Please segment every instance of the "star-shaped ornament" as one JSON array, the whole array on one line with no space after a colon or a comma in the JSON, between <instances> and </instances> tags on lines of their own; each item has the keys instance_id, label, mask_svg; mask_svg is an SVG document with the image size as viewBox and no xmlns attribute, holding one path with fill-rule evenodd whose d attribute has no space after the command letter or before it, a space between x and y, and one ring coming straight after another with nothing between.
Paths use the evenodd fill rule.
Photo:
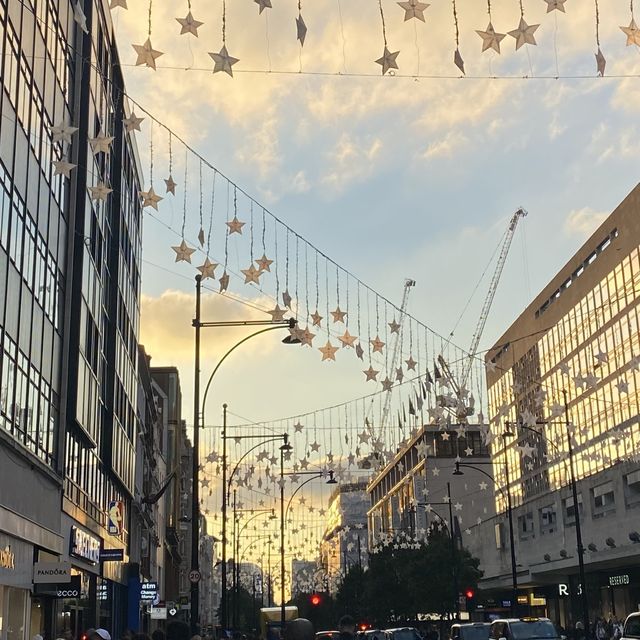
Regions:
<instances>
[{"instance_id":1,"label":"star-shaped ornament","mask_svg":"<svg viewBox=\"0 0 640 640\"><path fill-rule=\"evenodd\" d=\"M268 311L272 318L272 322L280 322L284 319L284 315L286 312L286 310L281 309L277 303L273 310Z\"/></svg>"},{"instance_id":2,"label":"star-shaped ornament","mask_svg":"<svg viewBox=\"0 0 640 640\"><path fill-rule=\"evenodd\" d=\"M288 291L289 290L285 290L282 295L283 301L284 306L290 309L291 309L291 304L292 300L291 296Z\"/></svg>"},{"instance_id":3,"label":"star-shaped ornament","mask_svg":"<svg viewBox=\"0 0 640 640\"><path fill-rule=\"evenodd\" d=\"M92 199L98 201L106 201L108 194L112 192L112 189L108 187L101 181L97 184L99 185L89 187L90 194Z\"/></svg>"},{"instance_id":4,"label":"star-shaped ornament","mask_svg":"<svg viewBox=\"0 0 640 640\"><path fill-rule=\"evenodd\" d=\"M319 315L318 311L316 310L314 314L311 315L312 322L313 326L316 326L321 327L321 322L323 318L323 317Z\"/></svg>"},{"instance_id":5,"label":"star-shaped ornament","mask_svg":"<svg viewBox=\"0 0 640 640\"><path fill-rule=\"evenodd\" d=\"M205 233L203 228L200 228L198 235L198 240L202 248L204 246L205 242Z\"/></svg>"},{"instance_id":6,"label":"star-shaped ornament","mask_svg":"<svg viewBox=\"0 0 640 640\"><path fill-rule=\"evenodd\" d=\"M122 7L124 10L128 9L127 2L127 0L111 0L110 5L110 9L114 9L118 7Z\"/></svg>"},{"instance_id":7,"label":"star-shaped ornament","mask_svg":"<svg viewBox=\"0 0 640 640\"><path fill-rule=\"evenodd\" d=\"M195 19L190 10L185 18L176 18L176 20L181 26L180 35L187 34L191 34L198 38L197 29L204 24L204 23Z\"/></svg>"},{"instance_id":8,"label":"star-shaped ornament","mask_svg":"<svg viewBox=\"0 0 640 640\"><path fill-rule=\"evenodd\" d=\"M595 56L597 64L597 72L601 77L605 75L606 60L599 46L597 52Z\"/></svg>"},{"instance_id":9,"label":"star-shaped ornament","mask_svg":"<svg viewBox=\"0 0 640 640\"><path fill-rule=\"evenodd\" d=\"M409 1L396 2L400 7L405 10L405 15L404 20L405 22L415 17L425 23L424 12L430 5L416 0L407 0Z\"/></svg>"},{"instance_id":10,"label":"star-shaped ornament","mask_svg":"<svg viewBox=\"0 0 640 640\"><path fill-rule=\"evenodd\" d=\"M357 343L355 347L356 355L359 359L363 360L364 351L360 343Z\"/></svg>"},{"instance_id":11,"label":"star-shaped ornament","mask_svg":"<svg viewBox=\"0 0 640 640\"><path fill-rule=\"evenodd\" d=\"M177 185L177 184L172 177L170 174L169 178L165 179L164 179L166 187L166 193L170 193L175 196L175 189Z\"/></svg>"},{"instance_id":12,"label":"star-shaped ornament","mask_svg":"<svg viewBox=\"0 0 640 640\"><path fill-rule=\"evenodd\" d=\"M143 200L142 203L142 208L150 206L157 211L158 209L158 204L163 198L155 193L152 185L149 190L140 192Z\"/></svg>"},{"instance_id":13,"label":"star-shaped ornament","mask_svg":"<svg viewBox=\"0 0 640 640\"><path fill-rule=\"evenodd\" d=\"M352 336L347 329L343 335L337 339L341 342L343 348L353 347L355 342L358 338L356 336Z\"/></svg>"},{"instance_id":14,"label":"star-shaped ornament","mask_svg":"<svg viewBox=\"0 0 640 640\"><path fill-rule=\"evenodd\" d=\"M303 18L300 13L296 20L296 24L297 38L300 42L300 45L303 46L304 44L307 32L307 28Z\"/></svg>"},{"instance_id":15,"label":"star-shaped ornament","mask_svg":"<svg viewBox=\"0 0 640 640\"><path fill-rule=\"evenodd\" d=\"M535 45L537 44L535 40L534 34L540 25L539 24L529 25L526 23L523 17L521 17L518 28L507 33L516 40L516 51L526 44Z\"/></svg>"},{"instance_id":16,"label":"star-shaped ornament","mask_svg":"<svg viewBox=\"0 0 640 640\"><path fill-rule=\"evenodd\" d=\"M388 49L386 45L384 48L383 56L375 61L378 65L379 63L382 67L382 75L386 75L390 69L398 69L396 59L400 52L398 51L392 53Z\"/></svg>"},{"instance_id":17,"label":"star-shaped ornament","mask_svg":"<svg viewBox=\"0 0 640 640\"><path fill-rule=\"evenodd\" d=\"M363 371L366 377L366 381L371 381L371 380L375 381L377 380L377 376L379 373L379 371L373 369L371 365L368 369Z\"/></svg>"},{"instance_id":18,"label":"star-shaped ornament","mask_svg":"<svg viewBox=\"0 0 640 640\"><path fill-rule=\"evenodd\" d=\"M211 262L207 256L203 265L198 266L197 268L201 273L203 279L208 279L206 278L215 279L215 269L219 266L217 263Z\"/></svg>"},{"instance_id":19,"label":"star-shaped ornament","mask_svg":"<svg viewBox=\"0 0 640 640\"><path fill-rule=\"evenodd\" d=\"M388 325L390 328L391 333L399 334L400 325L399 322L398 324L394 318Z\"/></svg>"},{"instance_id":20,"label":"star-shaped ornament","mask_svg":"<svg viewBox=\"0 0 640 640\"><path fill-rule=\"evenodd\" d=\"M307 326L305 329L300 332L299 336L300 338L301 346L306 346L313 347L312 343L314 338L315 338L316 334L312 333Z\"/></svg>"},{"instance_id":21,"label":"star-shaped ornament","mask_svg":"<svg viewBox=\"0 0 640 640\"><path fill-rule=\"evenodd\" d=\"M61 141L69 143L71 142L71 137L79 128L71 126L61 123L58 125L53 126L49 129L52 135L52 141L54 142Z\"/></svg>"},{"instance_id":22,"label":"star-shaped ornament","mask_svg":"<svg viewBox=\"0 0 640 640\"><path fill-rule=\"evenodd\" d=\"M89 139L90 145L91 146L93 155L96 155L101 152L108 154L110 151L110 147L115 137L109 136L105 136L104 134L100 133L97 137Z\"/></svg>"},{"instance_id":23,"label":"star-shaped ornament","mask_svg":"<svg viewBox=\"0 0 640 640\"><path fill-rule=\"evenodd\" d=\"M376 339L370 340L370 342L373 348L373 352L375 353L376 352L383 353L383 349L385 345L385 343L381 341L378 335L376 335Z\"/></svg>"},{"instance_id":24,"label":"star-shaped ornament","mask_svg":"<svg viewBox=\"0 0 640 640\"><path fill-rule=\"evenodd\" d=\"M417 362L413 359L411 355L410 355L409 359L405 361L406 364L408 369L414 371L417 364Z\"/></svg>"},{"instance_id":25,"label":"star-shaped ornament","mask_svg":"<svg viewBox=\"0 0 640 640\"><path fill-rule=\"evenodd\" d=\"M615 385L619 393L623 393L627 394L629 389L629 387L628 383L624 380L621 380Z\"/></svg>"},{"instance_id":26,"label":"star-shaped ornament","mask_svg":"<svg viewBox=\"0 0 640 640\"><path fill-rule=\"evenodd\" d=\"M220 286L219 289L220 294L228 289L229 282L229 278L230 279L228 274L225 270L222 276L220 277L219 282Z\"/></svg>"},{"instance_id":27,"label":"star-shaped ornament","mask_svg":"<svg viewBox=\"0 0 640 640\"><path fill-rule=\"evenodd\" d=\"M346 315L346 312L341 311L340 307L338 306L335 311L330 312L333 317L333 322L336 323L340 322L344 323L344 319Z\"/></svg>"},{"instance_id":28,"label":"star-shaped ornament","mask_svg":"<svg viewBox=\"0 0 640 640\"><path fill-rule=\"evenodd\" d=\"M242 234L242 228L246 223L242 222L238 220L236 215L231 221L225 222L228 227L228 231L229 235L235 233Z\"/></svg>"},{"instance_id":29,"label":"star-shaped ornament","mask_svg":"<svg viewBox=\"0 0 640 640\"><path fill-rule=\"evenodd\" d=\"M564 5L567 0L545 0L547 3L547 14L555 10L561 11L561 12L565 13L565 9Z\"/></svg>"},{"instance_id":30,"label":"star-shaped ornament","mask_svg":"<svg viewBox=\"0 0 640 640\"><path fill-rule=\"evenodd\" d=\"M133 110L131 114L128 118L123 118L123 123L125 126L125 130L128 132L135 131L133 130L141 131L140 124L143 122L144 118L137 117Z\"/></svg>"},{"instance_id":31,"label":"star-shaped ornament","mask_svg":"<svg viewBox=\"0 0 640 640\"><path fill-rule=\"evenodd\" d=\"M500 43L506 36L506 34L496 33L494 27L490 21L485 31L476 30L476 32L482 39L482 52L492 49L499 54L501 53L500 48Z\"/></svg>"},{"instance_id":32,"label":"star-shaped ornament","mask_svg":"<svg viewBox=\"0 0 640 640\"><path fill-rule=\"evenodd\" d=\"M627 37L626 44L628 46L633 45L640 46L640 30L635 22L633 17L628 27L620 26L620 28Z\"/></svg>"},{"instance_id":33,"label":"star-shaped ornament","mask_svg":"<svg viewBox=\"0 0 640 640\"><path fill-rule=\"evenodd\" d=\"M213 73L221 72L222 71L233 77L232 66L240 60L229 55L225 44L223 45L219 53L211 52L209 54L214 61L214 68Z\"/></svg>"},{"instance_id":34,"label":"star-shaped ornament","mask_svg":"<svg viewBox=\"0 0 640 640\"><path fill-rule=\"evenodd\" d=\"M77 0L73 7L74 20L80 27L85 34L89 33L87 26L86 17L83 10L79 0Z\"/></svg>"},{"instance_id":35,"label":"star-shaped ornament","mask_svg":"<svg viewBox=\"0 0 640 640\"><path fill-rule=\"evenodd\" d=\"M252 283L259 284L259 278L262 272L256 268L252 263L247 269L242 269L241 272L245 277L245 284Z\"/></svg>"},{"instance_id":36,"label":"star-shaped ornament","mask_svg":"<svg viewBox=\"0 0 640 640\"><path fill-rule=\"evenodd\" d=\"M61 161L53 161L54 167L54 175L62 175L70 179L70 174L71 170L78 166L75 164L60 160Z\"/></svg>"},{"instance_id":37,"label":"star-shaped ornament","mask_svg":"<svg viewBox=\"0 0 640 640\"><path fill-rule=\"evenodd\" d=\"M454 53L454 63L459 70L460 70L463 75L466 73L464 67L464 61L462 57L458 48L457 47Z\"/></svg>"},{"instance_id":38,"label":"star-shaped ornament","mask_svg":"<svg viewBox=\"0 0 640 640\"><path fill-rule=\"evenodd\" d=\"M383 391L387 392L391 391L391 390L393 386L393 381L389 379L388 375L382 382L381 381Z\"/></svg>"},{"instance_id":39,"label":"star-shaped ornament","mask_svg":"<svg viewBox=\"0 0 640 640\"><path fill-rule=\"evenodd\" d=\"M195 249L190 248L183 239L180 245L176 246L172 246L172 248L176 253L175 262L185 261L186 262L191 263L191 256L195 251Z\"/></svg>"},{"instance_id":40,"label":"star-shaped ornament","mask_svg":"<svg viewBox=\"0 0 640 640\"><path fill-rule=\"evenodd\" d=\"M155 70L156 68L156 59L163 55L163 51L154 50L149 37L143 45L132 45L137 54L136 66L146 65L146 66Z\"/></svg>"},{"instance_id":41,"label":"star-shaped ornament","mask_svg":"<svg viewBox=\"0 0 640 640\"><path fill-rule=\"evenodd\" d=\"M322 361L331 360L335 361L335 354L338 350L338 347L334 347L329 340L328 340L324 347L320 347L319 350L322 354Z\"/></svg>"},{"instance_id":42,"label":"star-shaped ornament","mask_svg":"<svg viewBox=\"0 0 640 640\"><path fill-rule=\"evenodd\" d=\"M255 3L259 5L259 15L260 13L261 15L265 8L272 8L272 5L271 0L254 0Z\"/></svg>"},{"instance_id":43,"label":"star-shaped ornament","mask_svg":"<svg viewBox=\"0 0 640 640\"><path fill-rule=\"evenodd\" d=\"M263 256L255 261L261 271L265 271L270 272L270 266L273 262L273 260L268 259L264 253Z\"/></svg>"},{"instance_id":44,"label":"star-shaped ornament","mask_svg":"<svg viewBox=\"0 0 640 640\"><path fill-rule=\"evenodd\" d=\"M400 382L401 383L403 381L404 377L404 373L402 367L400 367L396 369L395 377L396 381Z\"/></svg>"}]
</instances>

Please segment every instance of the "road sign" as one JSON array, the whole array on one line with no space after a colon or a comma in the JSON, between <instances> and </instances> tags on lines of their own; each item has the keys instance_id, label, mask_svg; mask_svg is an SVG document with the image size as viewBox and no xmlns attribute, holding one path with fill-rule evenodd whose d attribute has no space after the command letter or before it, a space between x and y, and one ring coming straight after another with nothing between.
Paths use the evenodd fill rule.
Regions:
<instances>
[{"instance_id":1,"label":"road sign","mask_svg":"<svg viewBox=\"0 0 640 640\"><path fill-rule=\"evenodd\" d=\"M175 607L175 606L168 609L168 614L173 617L174 616L177 614L178 611Z\"/></svg>"},{"instance_id":2,"label":"road sign","mask_svg":"<svg viewBox=\"0 0 640 640\"><path fill-rule=\"evenodd\" d=\"M197 570L191 570L189 574L189 578L190 582L194 583L198 583L201 579L201 573Z\"/></svg>"},{"instance_id":3,"label":"road sign","mask_svg":"<svg viewBox=\"0 0 640 640\"><path fill-rule=\"evenodd\" d=\"M167 620L167 609L165 605L161 607L150 607L149 611L151 619L162 620Z\"/></svg>"}]
</instances>

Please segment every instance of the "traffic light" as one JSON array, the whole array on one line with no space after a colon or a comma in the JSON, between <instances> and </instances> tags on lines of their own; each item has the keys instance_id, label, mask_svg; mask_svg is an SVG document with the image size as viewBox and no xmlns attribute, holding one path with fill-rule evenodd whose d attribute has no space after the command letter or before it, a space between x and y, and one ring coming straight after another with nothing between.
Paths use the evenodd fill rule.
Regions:
<instances>
[{"instance_id":1,"label":"traffic light","mask_svg":"<svg viewBox=\"0 0 640 640\"><path fill-rule=\"evenodd\" d=\"M466 608L467 612L471 612L475 610L476 606L475 595L475 591L471 588L467 588L464 593L466 601Z\"/></svg>"},{"instance_id":2,"label":"traffic light","mask_svg":"<svg viewBox=\"0 0 640 640\"><path fill-rule=\"evenodd\" d=\"M320 605L322 601L322 599L320 595L316 593L313 593L310 598L310 602L312 606L316 607Z\"/></svg>"}]
</instances>

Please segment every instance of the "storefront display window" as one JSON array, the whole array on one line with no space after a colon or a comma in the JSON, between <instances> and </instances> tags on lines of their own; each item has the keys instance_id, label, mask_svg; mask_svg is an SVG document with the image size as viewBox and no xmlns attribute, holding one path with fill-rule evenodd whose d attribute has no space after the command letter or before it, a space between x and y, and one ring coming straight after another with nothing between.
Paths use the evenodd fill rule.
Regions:
<instances>
[{"instance_id":1,"label":"storefront display window","mask_svg":"<svg viewBox=\"0 0 640 640\"><path fill-rule=\"evenodd\" d=\"M25 637L25 614L27 591L22 589L18 589L9 587L5 591L4 602L6 618L6 640L23 640Z\"/></svg>"}]
</instances>

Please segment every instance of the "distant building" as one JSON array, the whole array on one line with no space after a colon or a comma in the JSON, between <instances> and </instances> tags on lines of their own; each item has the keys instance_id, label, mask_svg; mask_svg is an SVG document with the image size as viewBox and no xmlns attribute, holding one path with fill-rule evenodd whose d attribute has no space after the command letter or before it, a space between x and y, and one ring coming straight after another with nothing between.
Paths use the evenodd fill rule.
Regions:
<instances>
[{"instance_id":1,"label":"distant building","mask_svg":"<svg viewBox=\"0 0 640 640\"><path fill-rule=\"evenodd\" d=\"M326 586L324 579L324 573L316 561L302 560L292 559L292 597L301 594L307 594L316 591L326 591Z\"/></svg>"},{"instance_id":2,"label":"distant building","mask_svg":"<svg viewBox=\"0 0 640 640\"><path fill-rule=\"evenodd\" d=\"M355 565L366 567L367 561L367 511L369 502L366 490L367 486L365 480L354 483L339 485L331 495L326 516L327 524L320 547L321 564L325 572L330 592L334 591L351 566Z\"/></svg>"},{"instance_id":3,"label":"distant building","mask_svg":"<svg viewBox=\"0 0 640 640\"><path fill-rule=\"evenodd\" d=\"M640 418L638 409L640 398L640 186L636 187L598 228L486 354L489 406L494 438L492 443L498 515L469 540L475 545L484 571L483 588L496 603L510 598L510 548L505 536L505 497L508 490L515 506L514 512L519 596L526 611L543 612L566 625L577 620L580 614L578 564L575 530L576 513L580 514L591 620L596 616L622 618L640 605ZM569 437L574 451L574 470L578 480L578 499L575 505L570 488ZM515 435L502 438L506 429Z\"/></svg>"}]
</instances>

